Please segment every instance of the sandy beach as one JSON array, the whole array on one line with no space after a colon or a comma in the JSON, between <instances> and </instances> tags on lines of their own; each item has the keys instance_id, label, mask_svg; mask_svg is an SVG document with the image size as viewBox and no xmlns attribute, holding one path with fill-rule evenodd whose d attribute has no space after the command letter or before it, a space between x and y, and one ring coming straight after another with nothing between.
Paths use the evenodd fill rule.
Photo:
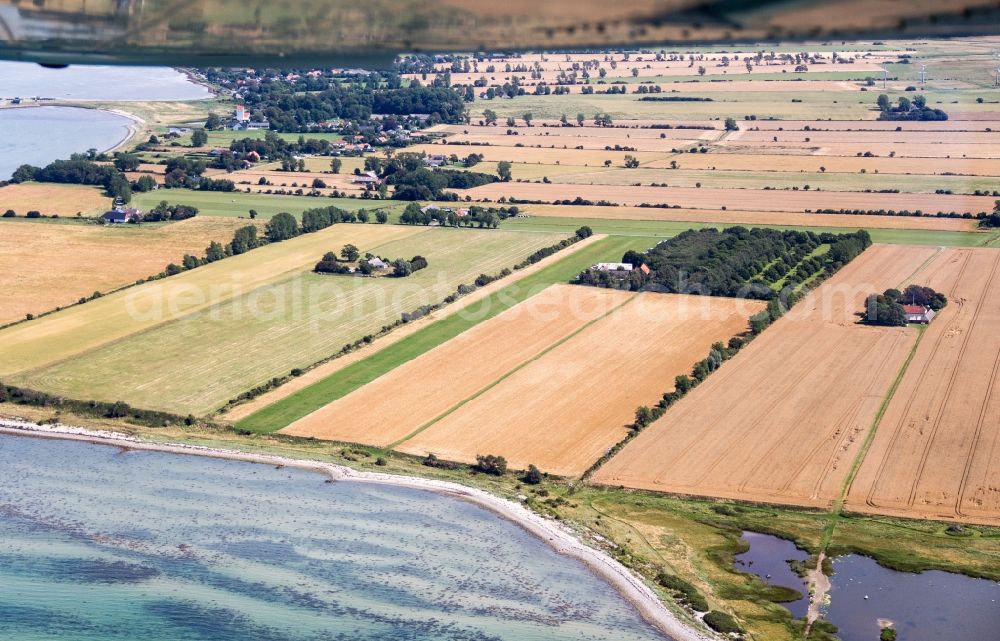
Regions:
<instances>
[{"instance_id":1,"label":"sandy beach","mask_svg":"<svg viewBox=\"0 0 1000 641\"><path fill-rule=\"evenodd\" d=\"M603 552L587 545L570 529L555 521L543 517L516 503L476 489L449 482L413 477L359 471L337 464L175 443L150 443L128 435L115 432L92 430L63 425L45 425L0 418L0 434L73 440L130 449L199 456L262 464L288 466L320 473L335 481L349 481L393 485L435 492L471 502L515 523L553 548L556 552L579 560L604 579L638 610L647 621L674 641L708 641L716 637L692 628L667 608L641 578Z\"/></svg>"}]
</instances>

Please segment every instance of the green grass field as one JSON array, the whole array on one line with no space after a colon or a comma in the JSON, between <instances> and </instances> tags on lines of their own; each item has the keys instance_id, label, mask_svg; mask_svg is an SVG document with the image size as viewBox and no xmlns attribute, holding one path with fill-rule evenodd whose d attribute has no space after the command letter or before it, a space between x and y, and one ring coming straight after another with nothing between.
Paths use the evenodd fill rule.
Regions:
<instances>
[{"instance_id":1,"label":"green grass field","mask_svg":"<svg viewBox=\"0 0 1000 641\"><path fill-rule=\"evenodd\" d=\"M280 212L287 212L297 215L307 209L320 207L335 206L354 211L361 209L373 210L383 207L398 205L398 201L278 195L238 192L222 192L196 191L184 189L171 189L135 194L133 198L132 205L144 210L152 209L162 200L198 207L200 215L214 216L247 217L250 209L256 209L260 218L267 219Z\"/></svg>"},{"instance_id":2,"label":"green grass field","mask_svg":"<svg viewBox=\"0 0 1000 641\"><path fill-rule=\"evenodd\" d=\"M733 226L732 223L707 223L675 221L616 220L535 216L523 219L509 219L503 223L505 228L538 231L571 232L583 225L589 226L597 233L667 238L687 229L709 227L723 228ZM972 247L987 246L998 237L998 233L884 229L868 228L873 240L879 243ZM853 232L862 227L850 228L753 225L759 227L806 230L817 233L834 232Z\"/></svg>"},{"instance_id":3,"label":"green grass field","mask_svg":"<svg viewBox=\"0 0 1000 641\"><path fill-rule=\"evenodd\" d=\"M623 253L629 249L645 249L657 242L660 238L638 237L609 237L562 259L555 263L502 289L472 306L468 313L456 314L435 322L410 336L373 354L314 384L254 413L237 424L238 428L259 432L272 432L287 426L296 420L349 393L400 365L451 339L477 324L490 318L537 293L551 284L568 282L584 269L596 262L620 259Z\"/></svg>"},{"instance_id":4,"label":"green grass field","mask_svg":"<svg viewBox=\"0 0 1000 641\"><path fill-rule=\"evenodd\" d=\"M439 302L462 283L471 284L480 273L494 274L522 260L531 253L560 239L554 234L429 228L406 228L410 235L385 243L370 237L367 243L346 233L359 228L400 230L393 226L337 225L327 237L326 248L317 248L310 264L275 274L274 278L225 301L161 322L71 358L12 377L16 383L73 398L125 401L131 405L183 414L205 414L225 404L229 399L253 387L336 354L343 346L398 320L402 313ZM369 251L390 259L423 255L431 266L405 279L312 274L311 265L327 250L338 251L345 242L355 242L362 252ZM240 273L222 275L222 282L239 279Z\"/></svg>"}]
</instances>

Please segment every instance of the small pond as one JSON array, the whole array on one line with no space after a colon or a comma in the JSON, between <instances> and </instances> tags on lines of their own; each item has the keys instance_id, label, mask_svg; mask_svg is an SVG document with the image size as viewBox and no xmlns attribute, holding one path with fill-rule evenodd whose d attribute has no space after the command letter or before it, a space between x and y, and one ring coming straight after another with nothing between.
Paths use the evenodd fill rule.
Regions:
<instances>
[{"instance_id":1,"label":"small pond","mask_svg":"<svg viewBox=\"0 0 1000 641\"><path fill-rule=\"evenodd\" d=\"M823 617L839 628L837 635L842 641L877 641L881 622L891 622L902 641L1000 641L1000 583L941 571L929 571L918 574L894 571L880 566L872 559L858 555L846 555L833 560L834 574L831 578L830 602L823 610ZM803 560L809 556L784 539L746 531L742 537L750 544L750 551L736 556L736 569L759 576L770 584L791 587L807 594L806 582L791 570L788 560ZM797 619L806 615L808 601L804 599L785 605Z\"/></svg>"},{"instance_id":2,"label":"small pond","mask_svg":"<svg viewBox=\"0 0 1000 641\"><path fill-rule=\"evenodd\" d=\"M806 580L794 572L789 564L791 560L802 561L808 559L809 554L799 549L791 542L769 535L752 532L744 532L742 538L750 546L749 550L735 557L736 568L740 571L758 576L768 584L791 588L801 593L804 597L798 601L781 604L791 611L795 618L805 618L808 608L808 590Z\"/></svg>"}]
</instances>

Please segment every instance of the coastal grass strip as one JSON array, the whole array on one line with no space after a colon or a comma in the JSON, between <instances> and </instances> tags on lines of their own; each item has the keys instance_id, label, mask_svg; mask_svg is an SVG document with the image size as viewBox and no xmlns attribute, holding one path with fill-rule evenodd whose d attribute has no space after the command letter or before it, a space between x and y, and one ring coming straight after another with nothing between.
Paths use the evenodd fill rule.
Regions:
<instances>
[{"instance_id":1,"label":"coastal grass strip","mask_svg":"<svg viewBox=\"0 0 1000 641\"><path fill-rule=\"evenodd\" d=\"M585 330L599 321L606 318L637 298L637 294L633 294L623 302L613 307L603 314L589 321L570 333L519 364L498 378L479 390L455 404L444 412L428 421L410 433L387 446L386 450L393 450L426 430L470 402L480 397L530 364L540 359L553 350L571 340Z\"/></svg>"},{"instance_id":2,"label":"coastal grass strip","mask_svg":"<svg viewBox=\"0 0 1000 641\"><path fill-rule=\"evenodd\" d=\"M262 433L274 432L376 379L389 371L525 300L548 285L569 282L581 271L596 262L619 259L627 249L646 249L660 238L610 236L496 292L473 306L485 310L484 314L455 314L435 322L392 345L252 414L236 423L237 429Z\"/></svg>"}]
</instances>

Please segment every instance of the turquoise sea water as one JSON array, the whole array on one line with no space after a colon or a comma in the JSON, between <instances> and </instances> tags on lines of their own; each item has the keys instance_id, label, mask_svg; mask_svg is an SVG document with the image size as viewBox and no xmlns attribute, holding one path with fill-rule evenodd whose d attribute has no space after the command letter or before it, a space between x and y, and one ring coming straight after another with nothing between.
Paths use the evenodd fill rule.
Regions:
<instances>
[{"instance_id":1,"label":"turquoise sea water","mask_svg":"<svg viewBox=\"0 0 1000 641\"><path fill-rule=\"evenodd\" d=\"M329 483L319 474L292 469L150 452L134 452L83 443L0 436L0 625L0 639L89 641L136 640L288 641L309 640L607 640L622 641L662 639L616 592L579 562L560 555L513 524L467 502L422 491L349 482Z\"/></svg>"}]
</instances>

